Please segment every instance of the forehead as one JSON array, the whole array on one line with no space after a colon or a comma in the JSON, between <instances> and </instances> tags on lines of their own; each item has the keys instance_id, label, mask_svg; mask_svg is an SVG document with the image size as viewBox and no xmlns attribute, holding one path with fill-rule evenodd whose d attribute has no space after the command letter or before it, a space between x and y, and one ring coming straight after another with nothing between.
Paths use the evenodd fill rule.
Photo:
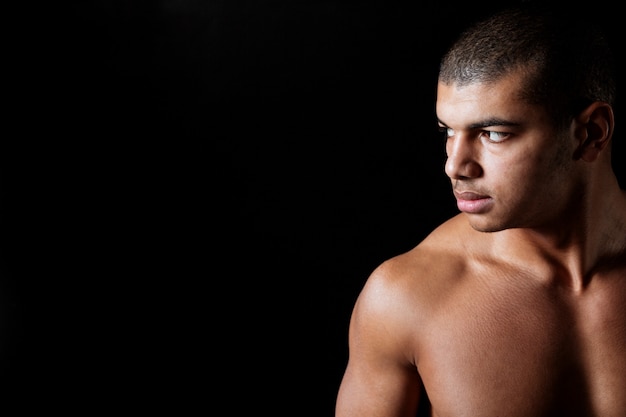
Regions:
<instances>
[{"instance_id":1,"label":"forehead","mask_svg":"<svg viewBox=\"0 0 626 417\"><path fill-rule=\"evenodd\" d=\"M538 116L540 114L538 105L533 105L522 99L520 93L522 86L521 75L513 73L496 81L488 82L477 82L465 85L439 83L437 87L437 93L436 110L438 119L449 126L457 125L461 126L475 123L487 119L495 118L504 120L519 121L526 118Z\"/></svg>"}]
</instances>

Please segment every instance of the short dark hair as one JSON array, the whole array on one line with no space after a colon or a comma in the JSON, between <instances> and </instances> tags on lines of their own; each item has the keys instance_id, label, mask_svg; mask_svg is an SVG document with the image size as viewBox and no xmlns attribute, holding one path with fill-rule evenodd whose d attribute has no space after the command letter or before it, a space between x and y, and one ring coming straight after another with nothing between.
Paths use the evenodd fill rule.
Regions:
<instances>
[{"instance_id":1,"label":"short dark hair","mask_svg":"<svg viewBox=\"0 0 626 417\"><path fill-rule=\"evenodd\" d=\"M526 1L498 11L490 17L486 17L466 29L443 57L440 64L439 81L445 84L457 83L463 85L478 82L492 82L515 70L524 71L528 76L520 91L523 98L534 104L542 105L558 120L564 121L569 119L593 101L602 101L614 105L616 93L615 65L609 41L600 26L594 23L592 18L579 12L556 10L547 1L542 4Z\"/></svg>"}]
</instances>

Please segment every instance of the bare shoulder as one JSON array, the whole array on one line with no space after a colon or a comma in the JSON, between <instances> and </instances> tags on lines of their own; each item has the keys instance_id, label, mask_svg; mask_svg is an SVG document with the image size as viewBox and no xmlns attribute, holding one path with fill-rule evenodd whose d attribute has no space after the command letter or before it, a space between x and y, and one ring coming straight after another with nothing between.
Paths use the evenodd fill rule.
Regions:
<instances>
[{"instance_id":1,"label":"bare shoulder","mask_svg":"<svg viewBox=\"0 0 626 417\"><path fill-rule=\"evenodd\" d=\"M404 369L400 374L408 375L414 372L424 332L429 330L428 321L436 311L446 300L455 281L461 274L465 260L462 251L462 246L455 238L464 223L453 218L436 229L413 249L386 260L372 271L356 301L350 323L350 336L351 358L348 369L348 378L362 381L365 375L375 371L364 371L376 364L396 364L395 369ZM379 379L382 367L376 366Z\"/></svg>"},{"instance_id":2,"label":"bare shoulder","mask_svg":"<svg viewBox=\"0 0 626 417\"><path fill-rule=\"evenodd\" d=\"M466 268L467 255L476 245L472 244L471 240L474 235L467 224L459 215L442 224L432 232L419 244L407 252L398 255L385 261L372 273L370 280L374 283L396 286L403 291L411 287L433 287L437 281L447 281L458 277L460 272Z\"/></svg>"},{"instance_id":3,"label":"bare shoulder","mask_svg":"<svg viewBox=\"0 0 626 417\"><path fill-rule=\"evenodd\" d=\"M462 278L467 267L466 255L472 244L468 240L471 234L466 223L458 215L439 226L414 248L387 260L378 266L370 275L357 302L357 309L360 303L370 311L378 313L387 318L396 317L407 319L412 329L420 317L425 317L428 309L435 308Z\"/></svg>"},{"instance_id":4,"label":"bare shoulder","mask_svg":"<svg viewBox=\"0 0 626 417\"><path fill-rule=\"evenodd\" d=\"M463 270L464 257L455 236L462 232L464 222L452 218L439 227L412 249L382 262L369 276L354 306L349 327L349 359L339 391L337 403L337 416L369 415L408 416L413 410L417 410L422 383L421 375L417 371L427 333L432 331L433 326L428 323L446 297L446 281L453 282L459 271Z\"/></svg>"}]
</instances>

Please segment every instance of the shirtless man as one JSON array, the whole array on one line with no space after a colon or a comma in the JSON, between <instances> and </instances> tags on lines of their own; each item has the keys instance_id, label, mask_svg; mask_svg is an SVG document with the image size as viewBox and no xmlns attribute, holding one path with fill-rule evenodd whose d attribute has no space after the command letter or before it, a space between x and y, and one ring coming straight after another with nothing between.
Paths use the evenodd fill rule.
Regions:
<instances>
[{"instance_id":1,"label":"shirtless man","mask_svg":"<svg viewBox=\"0 0 626 417\"><path fill-rule=\"evenodd\" d=\"M445 166L460 213L441 225L414 248L381 264L369 277L355 305L349 329L349 360L337 396L336 417L413 417L417 415L444 417L622 417L626 416L626 193L621 189L611 165L611 140L614 129L615 84L604 46L592 34L588 21L576 22L571 15L564 21L522 11L498 14L465 33L442 60L437 87L436 114L444 136L447 158Z\"/></svg>"}]
</instances>

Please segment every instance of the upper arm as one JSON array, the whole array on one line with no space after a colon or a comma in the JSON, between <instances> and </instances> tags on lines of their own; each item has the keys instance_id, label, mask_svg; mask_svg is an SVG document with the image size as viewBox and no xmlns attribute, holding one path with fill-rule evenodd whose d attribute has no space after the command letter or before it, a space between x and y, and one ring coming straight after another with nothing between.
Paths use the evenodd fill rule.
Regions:
<instances>
[{"instance_id":1,"label":"upper arm","mask_svg":"<svg viewBox=\"0 0 626 417\"><path fill-rule=\"evenodd\" d=\"M358 298L351 317L349 333L349 359L339 390L336 406L336 417L374 417L415 417L421 389L421 381L415 366L415 334L414 307L407 296L407 284L390 273L387 265L382 265L371 275Z\"/></svg>"}]
</instances>

